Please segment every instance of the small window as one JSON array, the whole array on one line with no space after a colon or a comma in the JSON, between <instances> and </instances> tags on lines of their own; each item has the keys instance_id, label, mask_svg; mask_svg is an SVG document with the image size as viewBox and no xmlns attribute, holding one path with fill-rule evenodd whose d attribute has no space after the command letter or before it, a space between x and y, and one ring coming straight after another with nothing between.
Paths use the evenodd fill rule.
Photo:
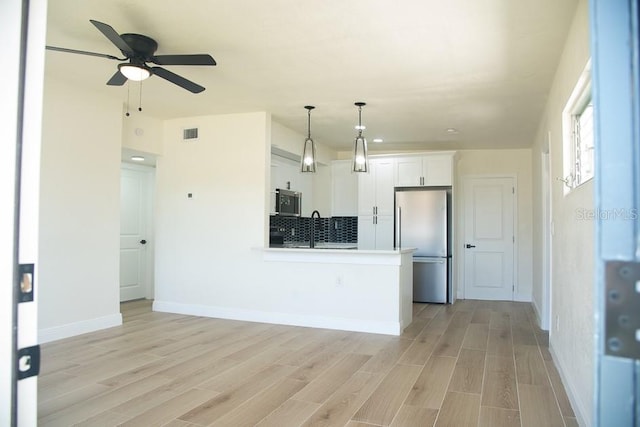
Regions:
<instances>
[{"instance_id":1,"label":"small window","mask_svg":"<svg viewBox=\"0 0 640 427\"><path fill-rule=\"evenodd\" d=\"M589 61L570 97L563 112L563 125L564 133L563 144L564 148L563 153L564 175L562 179L565 184L565 194L593 178L594 174L594 125L593 121L594 111L591 93L591 78Z\"/></svg>"},{"instance_id":2,"label":"small window","mask_svg":"<svg viewBox=\"0 0 640 427\"><path fill-rule=\"evenodd\" d=\"M578 186L592 178L594 174L594 148L593 115L593 107L590 96L588 102L578 114L573 115L573 143L575 168L574 185Z\"/></svg>"}]
</instances>

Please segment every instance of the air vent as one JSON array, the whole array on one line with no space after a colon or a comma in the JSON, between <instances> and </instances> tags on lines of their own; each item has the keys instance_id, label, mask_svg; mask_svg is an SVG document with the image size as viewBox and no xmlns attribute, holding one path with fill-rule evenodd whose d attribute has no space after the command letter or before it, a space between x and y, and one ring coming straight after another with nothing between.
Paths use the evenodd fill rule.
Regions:
<instances>
[{"instance_id":1,"label":"air vent","mask_svg":"<svg viewBox=\"0 0 640 427\"><path fill-rule=\"evenodd\" d=\"M190 128L186 129L183 129L183 140L193 140L198 139L198 128Z\"/></svg>"}]
</instances>

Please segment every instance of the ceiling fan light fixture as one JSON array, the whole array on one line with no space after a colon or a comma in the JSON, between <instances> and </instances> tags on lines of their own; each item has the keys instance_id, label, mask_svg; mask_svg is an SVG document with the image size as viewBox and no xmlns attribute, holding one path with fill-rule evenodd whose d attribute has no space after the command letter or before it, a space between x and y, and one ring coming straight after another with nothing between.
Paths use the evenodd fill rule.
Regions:
<instances>
[{"instance_id":1,"label":"ceiling fan light fixture","mask_svg":"<svg viewBox=\"0 0 640 427\"><path fill-rule=\"evenodd\" d=\"M361 115L362 107L367 104L363 102L356 102L355 104L358 108L359 119L356 128L358 130L358 134L354 142L352 172L365 173L369 172L368 156L367 151L367 140L362 136L362 132L365 127L361 122Z\"/></svg>"},{"instance_id":2,"label":"ceiling fan light fixture","mask_svg":"<svg viewBox=\"0 0 640 427\"><path fill-rule=\"evenodd\" d=\"M118 67L119 71L128 79L134 81L141 81L146 79L151 76L151 72L148 68L141 65L132 64L126 63L128 64L119 64Z\"/></svg>"},{"instance_id":3,"label":"ceiling fan light fixture","mask_svg":"<svg viewBox=\"0 0 640 427\"><path fill-rule=\"evenodd\" d=\"M307 106L303 107L308 110L308 133L307 137L304 142L303 150L301 158L301 172L306 173L315 173L317 164L316 157L316 149L315 142L311 139L310 126L310 119L311 111L316 107L312 106Z\"/></svg>"}]
</instances>

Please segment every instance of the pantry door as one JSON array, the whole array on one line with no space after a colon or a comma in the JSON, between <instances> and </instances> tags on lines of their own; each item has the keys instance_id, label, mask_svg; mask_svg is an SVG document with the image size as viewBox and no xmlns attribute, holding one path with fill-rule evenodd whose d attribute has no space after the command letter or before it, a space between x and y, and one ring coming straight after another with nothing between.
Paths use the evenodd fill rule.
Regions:
<instances>
[{"instance_id":1,"label":"pantry door","mask_svg":"<svg viewBox=\"0 0 640 427\"><path fill-rule=\"evenodd\" d=\"M464 246L462 250L464 258L464 299L499 300L513 300L514 284L514 246L515 242L514 223L515 178L511 177L465 177L463 181L464 201Z\"/></svg>"}]
</instances>

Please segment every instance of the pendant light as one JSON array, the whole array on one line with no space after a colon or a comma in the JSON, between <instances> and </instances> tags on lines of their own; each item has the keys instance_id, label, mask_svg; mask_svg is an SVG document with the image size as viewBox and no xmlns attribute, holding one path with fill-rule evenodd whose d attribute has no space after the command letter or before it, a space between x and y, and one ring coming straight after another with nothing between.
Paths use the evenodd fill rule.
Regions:
<instances>
[{"instance_id":1,"label":"pendant light","mask_svg":"<svg viewBox=\"0 0 640 427\"><path fill-rule=\"evenodd\" d=\"M310 119L311 111L316 107L312 106L306 106L304 107L308 112L308 133L307 137L304 142L303 152L301 158L301 172L305 172L316 173L316 149L314 141L311 139L310 126Z\"/></svg>"},{"instance_id":2,"label":"pendant light","mask_svg":"<svg viewBox=\"0 0 640 427\"><path fill-rule=\"evenodd\" d=\"M352 172L360 172L367 173L369 170L367 151L367 140L362 136L362 132L365 128L361 122L361 115L362 107L367 104L363 102L356 102L355 104L358 108L358 126L355 128L359 131L354 143L353 159Z\"/></svg>"}]
</instances>

